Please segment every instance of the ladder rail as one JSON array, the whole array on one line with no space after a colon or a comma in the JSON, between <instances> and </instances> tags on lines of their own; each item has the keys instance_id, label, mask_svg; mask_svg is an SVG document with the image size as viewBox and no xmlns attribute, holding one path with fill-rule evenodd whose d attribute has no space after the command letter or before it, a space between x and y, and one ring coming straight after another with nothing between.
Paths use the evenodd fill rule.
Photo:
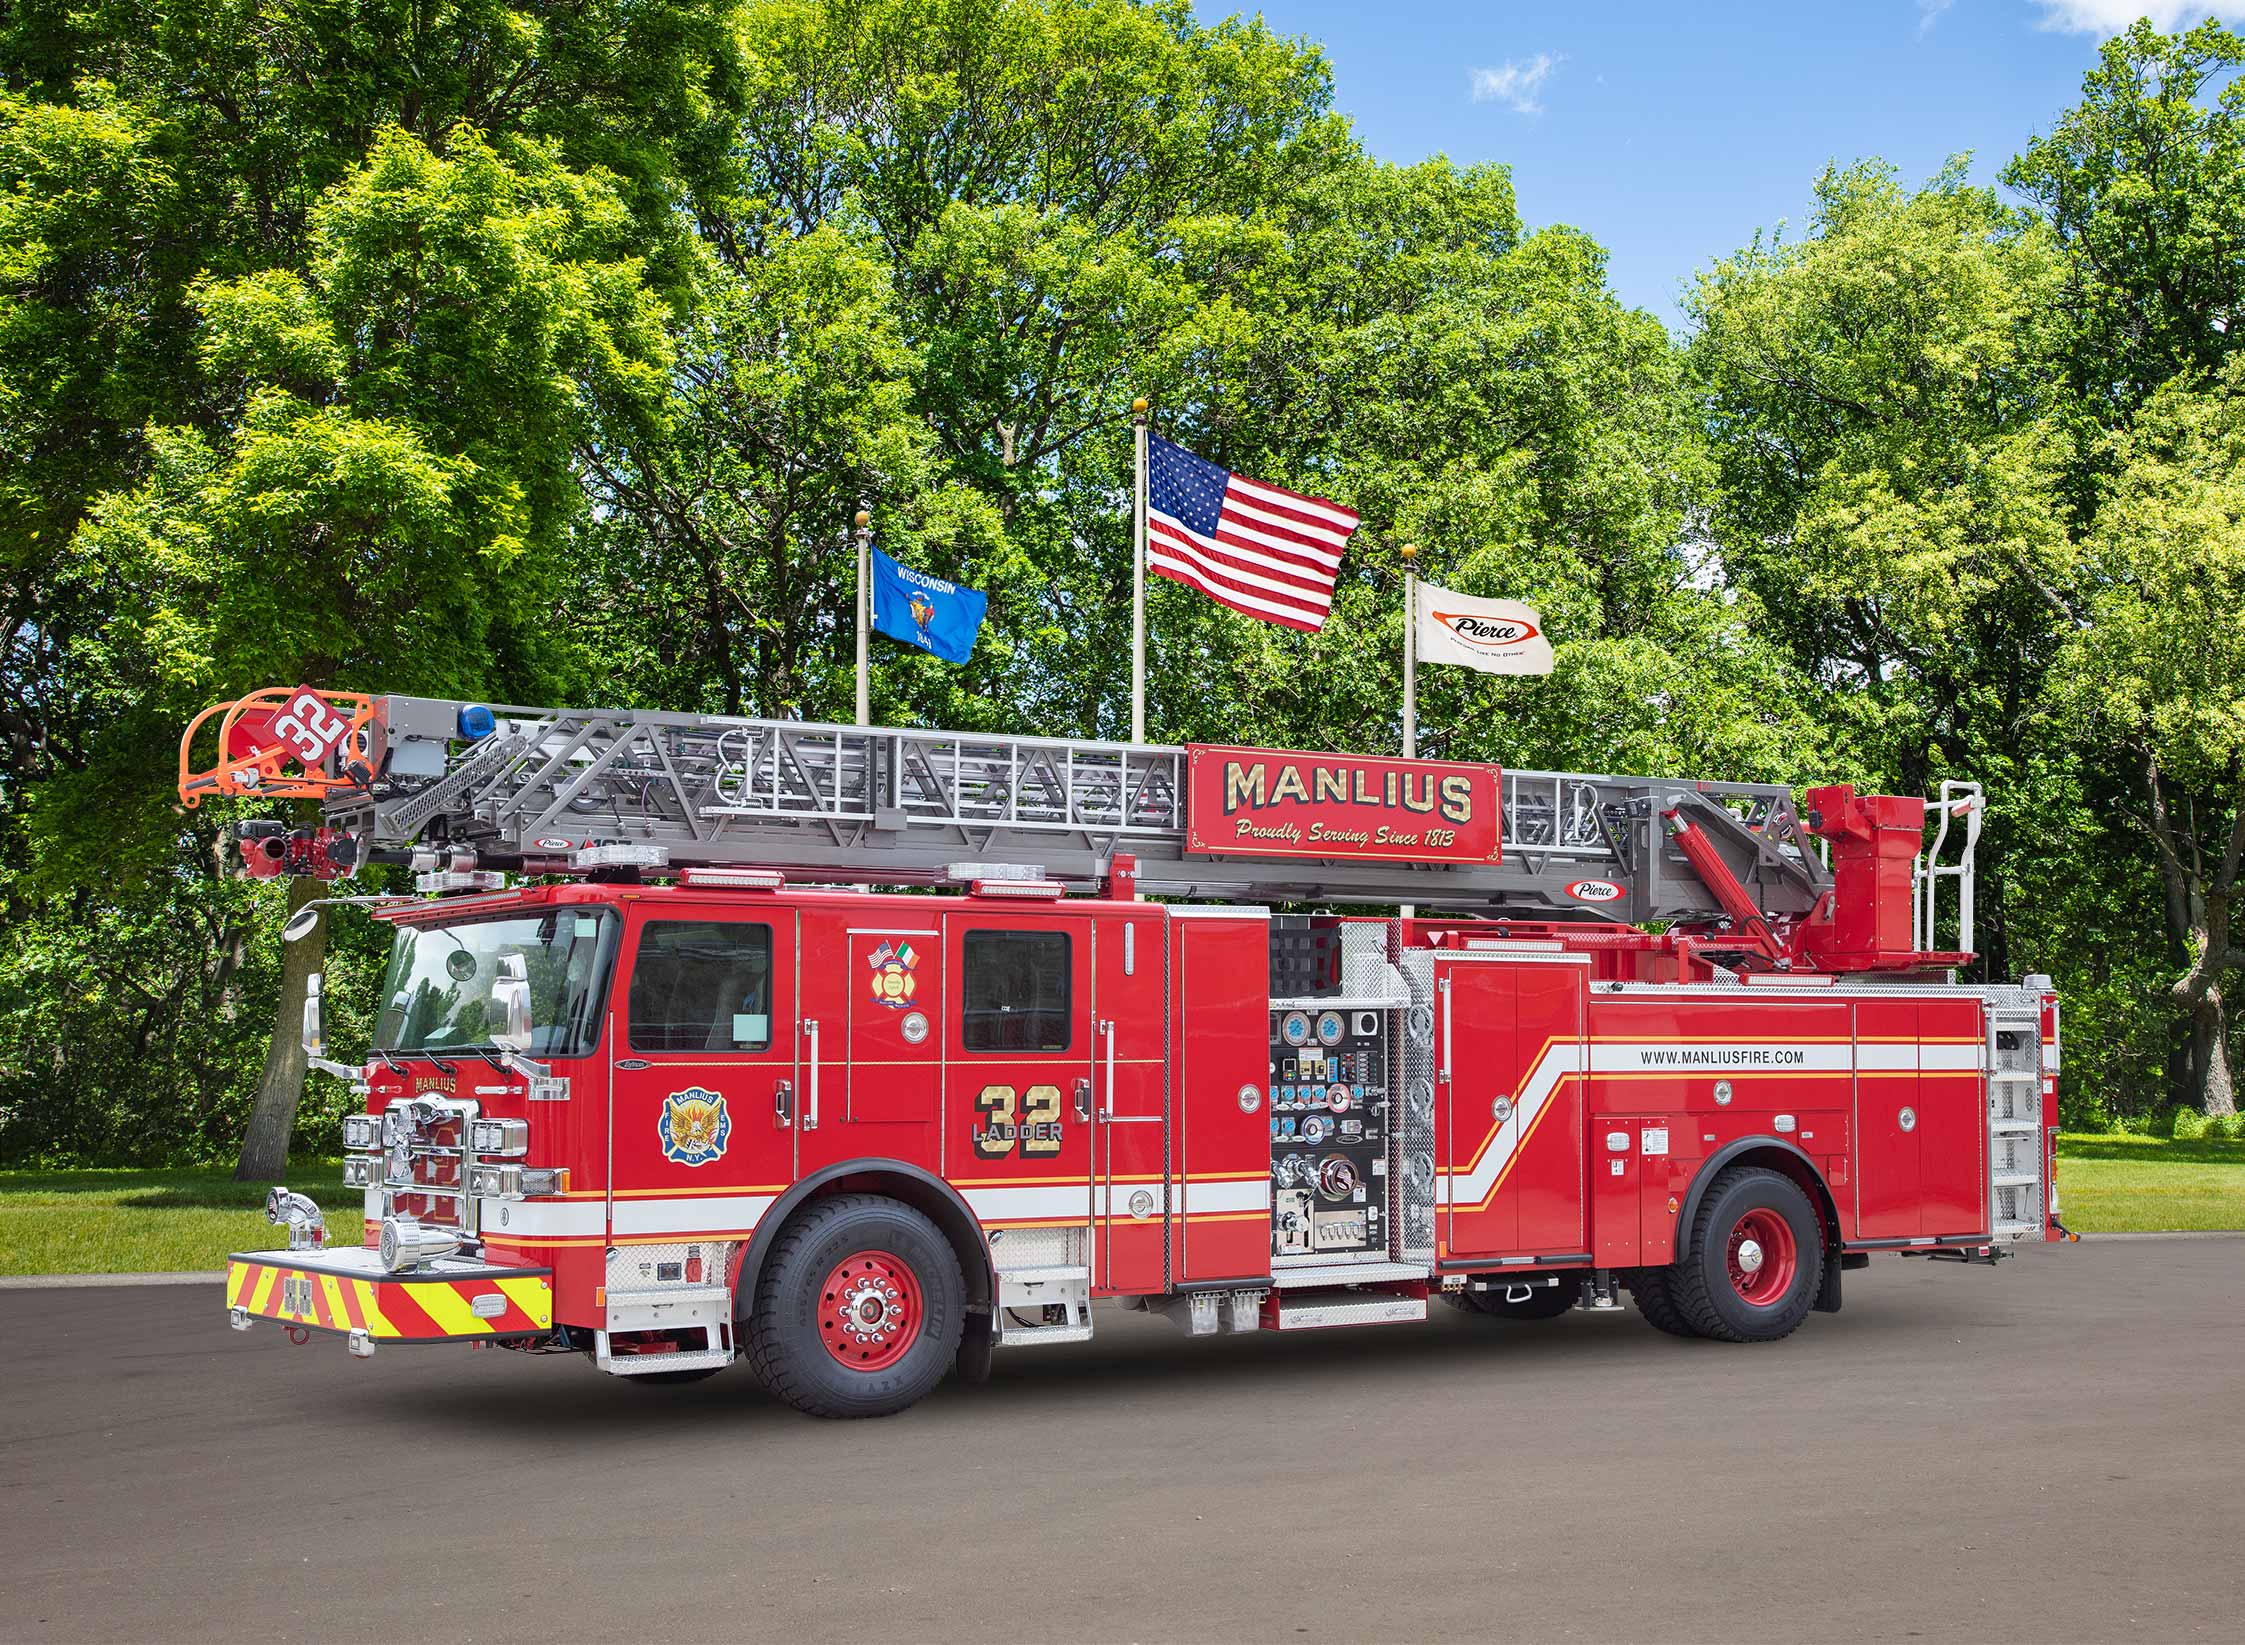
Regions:
<instances>
[{"instance_id":1,"label":"ladder rail","mask_svg":"<svg viewBox=\"0 0 2245 1645\"><path fill-rule=\"evenodd\" d=\"M1723 846L1746 889L1771 914L1804 915L1830 876L1808 845L1789 786L1498 768L1499 856L1471 863L1188 854L1188 747L914 727L869 727L663 711L541 708L390 695L372 699L382 753L370 783L341 785L321 774L327 822L378 852L465 845L485 860L551 867L585 849L618 847L649 863L762 866L895 883L936 883L962 857L1040 864L1073 883L1097 882L1121 851L1139 856L1144 890L1222 900L1402 901L1437 908L1612 921L1720 917L1724 911L1686 861L1659 838L1655 818L1680 798L1728 814Z\"/></svg>"}]
</instances>

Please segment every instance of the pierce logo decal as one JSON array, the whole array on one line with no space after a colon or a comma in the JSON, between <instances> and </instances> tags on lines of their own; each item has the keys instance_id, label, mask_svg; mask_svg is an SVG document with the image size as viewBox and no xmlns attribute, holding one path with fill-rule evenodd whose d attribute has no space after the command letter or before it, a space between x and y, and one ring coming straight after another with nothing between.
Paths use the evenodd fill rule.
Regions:
<instances>
[{"instance_id":1,"label":"pierce logo decal","mask_svg":"<svg viewBox=\"0 0 2245 1645\"><path fill-rule=\"evenodd\" d=\"M1537 625L1523 620L1489 618L1473 615L1442 612L1438 610L1431 613L1435 621L1447 628L1462 643L1471 648L1492 651L1516 646L1541 637Z\"/></svg>"},{"instance_id":2,"label":"pierce logo decal","mask_svg":"<svg viewBox=\"0 0 2245 1645\"><path fill-rule=\"evenodd\" d=\"M1564 889L1567 895L1588 903L1607 903L1620 900L1625 894L1622 888L1612 882L1594 879L1587 879L1569 883Z\"/></svg>"},{"instance_id":3,"label":"pierce logo decal","mask_svg":"<svg viewBox=\"0 0 2245 1645\"><path fill-rule=\"evenodd\" d=\"M659 1136L665 1159L694 1168L722 1158L729 1141L731 1122L724 1096L697 1086L667 1096L659 1121Z\"/></svg>"}]
</instances>

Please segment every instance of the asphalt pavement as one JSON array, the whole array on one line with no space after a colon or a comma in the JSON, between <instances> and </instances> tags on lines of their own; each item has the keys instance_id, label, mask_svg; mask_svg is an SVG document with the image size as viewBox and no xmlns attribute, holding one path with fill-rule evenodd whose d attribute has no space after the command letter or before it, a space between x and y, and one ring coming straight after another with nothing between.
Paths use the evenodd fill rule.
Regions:
<instances>
[{"instance_id":1,"label":"asphalt pavement","mask_svg":"<svg viewBox=\"0 0 2245 1645\"><path fill-rule=\"evenodd\" d=\"M1847 1309L1767 1348L1673 1341L1628 1314L1506 1326L1438 1310L1428 1325L1193 1340L1161 1320L1103 1310L1093 1343L1002 1356L988 1386L944 1388L912 1413L877 1422L817 1423L777 1405L741 1367L683 1390L616 1382L577 1360L396 1347L358 1363L332 1338L293 1348L275 1327L229 1332L215 1286L0 1291L0 1640L1156 1640L1685 1639L2236 1640L2245 1600L2236 1536L2245 1519L2245 1238L2040 1246L1992 1271L1885 1259L1847 1279Z\"/></svg>"}]
</instances>

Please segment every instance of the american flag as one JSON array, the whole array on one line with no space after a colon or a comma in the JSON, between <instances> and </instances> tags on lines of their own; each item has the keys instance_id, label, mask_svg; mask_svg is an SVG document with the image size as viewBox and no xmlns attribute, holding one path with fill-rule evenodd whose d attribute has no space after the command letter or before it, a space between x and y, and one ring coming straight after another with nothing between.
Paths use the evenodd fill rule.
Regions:
<instances>
[{"instance_id":1,"label":"american flag","mask_svg":"<svg viewBox=\"0 0 2245 1645\"><path fill-rule=\"evenodd\" d=\"M1192 587L1249 616L1313 632L1321 628L1329 610L1343 550L1359 521L1353 510L1231 473L1158 436L1149 436L1147 555L1149 570Z\"/></svg>"}]
</instances>

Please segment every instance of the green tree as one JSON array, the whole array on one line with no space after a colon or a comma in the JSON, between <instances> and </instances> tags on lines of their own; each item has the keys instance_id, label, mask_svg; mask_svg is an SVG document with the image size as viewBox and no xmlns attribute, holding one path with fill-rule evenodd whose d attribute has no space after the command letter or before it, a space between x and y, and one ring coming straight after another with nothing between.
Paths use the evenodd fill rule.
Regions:
<instances>
[{"instance_id":1,"label":"green tree","mask_svg":"<svg viewBox=\"0 0 2245 1645\"><path fill-rule=\"evenodd\" d=\"M2207 387L2177 378L2153 396L2115 446L2116 476L2106 487L2090 542L2094 583L2079 607L2080 623L2065 656L2066 683L2086 734L2124 751L2138 784L2134 819L2156 850L2168 938L2183 963L2169 994L2189 1028L2182 1086L2211 1115L2237 1111L2224 978L2245 963L2234 917L2245 859L2245 490L2245 356L2239 356Z\"/></svg>"},{"instance_id":2,"label":"green tree","mask_svg":"<svg viewBox=\"0 0 2245 1645\"><path fill-rule=\"evenodd\" d=\"M2169 37L2142 19L2101 47L2099 66L2085 77L2083 100L2010 164L2003 179L2038 207L2064 253L2062 286L2050 302L2050 324L2062 376L2102 426L2115 426L2179 372L2213 373L2238 348L2245 307L2245 79L2245 41L2213 20Z\"/></svg>"},{"instance_id":3,"label":"green tree","mask_svg":"<svg viewBox=\"0 0 2245 1645\"><path fill-rule=\"evenodd\" d=\"M2039 366L2038 327L2054 289L2055 260L2046 234L1950 168L1912 194L1885 167L1869 164L1825 173L1805 238L1761 237L1702 276L1690 300L1694 363L1719 457L1709 526L1728 577L1758 600L1771 636L1787 650L1834 744L1835 766L1888 792L1925 793L1942 777L1979 777L1999 796L2017 796L2038 774L2044 676L2065 632L2044 591L2073 577L2074 554L2059 500L2069 446L2055 431ZM2027 813L2016 803L1998 805L1985 850L1990 974L2014 970L2006 860Z\"/></svg>"},{"instance_id":4,"label":"green tree","mask_svg":"<svg viewBox=\"0 0 2245 1645\"><path fill-rule=\"evenodd\" d=\"M202 366L211 379L238 384L238 407L215 434L188 427L153 431L154 471L145 485L98 500L72 551L78 575L115 624L88 665L157 728L246 683L272 680L441 695L537 696L563 680L557 560L577 503L568 460L596 405L627 425L661 397L668 358L660 306L644 286L627 212L605 181L566 171L545 144L514 144L511 156L462 133L446 159L394 129L314 213L311 266L199 285ZM35 820L49 871L73 861L82 875L130 850L136 822L159 844L167 823L152 807L100 810L93 799L145 778L145 742L115 736L81 770L48 779ZM305 1067L294 1029L325 930L285 954L276 1025L240 1166L244 1177L272 1176L282 1167ZM307 880L291 888L292 909L318 889Z\"/></svg>"}]
</instances>

